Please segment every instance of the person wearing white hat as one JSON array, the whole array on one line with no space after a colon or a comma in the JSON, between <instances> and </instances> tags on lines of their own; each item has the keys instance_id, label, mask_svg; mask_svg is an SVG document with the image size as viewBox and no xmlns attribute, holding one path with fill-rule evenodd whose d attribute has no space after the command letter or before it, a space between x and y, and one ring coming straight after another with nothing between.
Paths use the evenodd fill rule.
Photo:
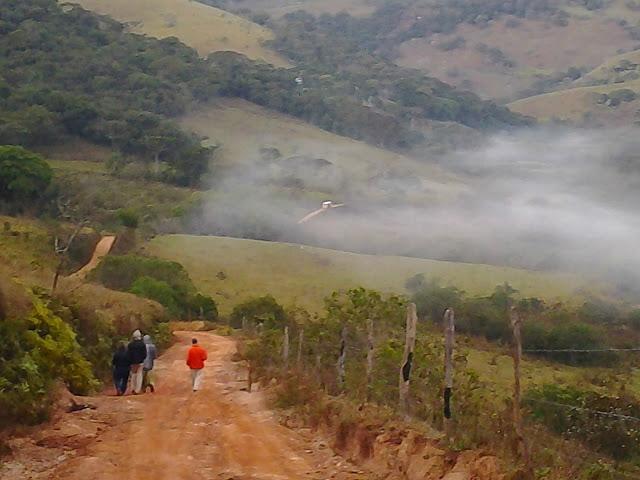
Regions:
<instances>
[{"instance_id":1,"label":"person wearing white hat","mask_svg":"<svg viewBox=\"0 0 640 480\"><path fill-rule=\"evenodd\" d=\"M131 372L130 377L132 393L135 395L141 393L143 380L143 364L147 355L147 349L142 337L140 330L133 331L133 340L128 345L128 353L131 366Z\"/></svg>"}]
</instances>

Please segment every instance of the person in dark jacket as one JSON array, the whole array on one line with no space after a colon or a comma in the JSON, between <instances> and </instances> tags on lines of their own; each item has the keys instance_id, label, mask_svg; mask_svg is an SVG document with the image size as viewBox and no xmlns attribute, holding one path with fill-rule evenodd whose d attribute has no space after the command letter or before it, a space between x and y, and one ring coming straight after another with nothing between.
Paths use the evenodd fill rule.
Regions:
<instances>
[{"instance_id":1,"label":"person in dark jacket","mask_svg":"<svg viewBox=\"0 0 640 480\"><path fill-rule=\"evenodd\" d=\"M143 371L143 364L147 354L147 349L145 344L142 339L142 335L139 329L133 333L133 339L128 346L128 350L130 365L131 387L134 395L141 393L142 389Z\"/></svg>"},{"instance_id":2,"label":"person in dark jacket","mask_svg":"<svg viewBox=\"0 0 640 480\"><path fill-rule=\"evenodd\" d=\"M121 396L125 394L129 377L130 367L130 362L126 344L122 341L118 346L116 351L113 356L112 361L113 380L118 396Z\"/></svg>"}]
</instances>

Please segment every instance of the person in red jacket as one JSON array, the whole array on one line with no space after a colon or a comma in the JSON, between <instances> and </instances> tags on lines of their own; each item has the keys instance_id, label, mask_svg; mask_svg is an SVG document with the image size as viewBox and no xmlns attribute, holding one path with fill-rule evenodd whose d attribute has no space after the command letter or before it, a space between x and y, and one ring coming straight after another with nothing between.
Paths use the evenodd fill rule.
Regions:
<instances>
[{"instance_id":1,"label":"person in red jacket","mask_svg":"<svg viewBox=\"0 0 640 480\"><path fill-rule=\"evenodd\" d=\"M192 388L194 392L200 389L203 375L204 363L207 359L207 351L199 345L197 339L193 337L192 341L192 345L188 352L186 363L191 370Z\"/></svg>"}]
</instances>

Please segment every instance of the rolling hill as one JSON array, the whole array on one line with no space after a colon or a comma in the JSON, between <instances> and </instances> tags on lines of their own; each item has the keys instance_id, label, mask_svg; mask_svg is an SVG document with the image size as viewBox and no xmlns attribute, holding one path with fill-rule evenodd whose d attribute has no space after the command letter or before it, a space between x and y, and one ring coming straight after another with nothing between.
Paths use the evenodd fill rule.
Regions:
<instances>
[{"instance_id":1,"label":"rolling hill","mask_svg":"<svg viewBox=\"0 0 640 480\"><path fill-rule=\"evenodd\" d=\"M434 165L328 132L292 117L274 112L242 100L223 99L202 107L181 118L182 126L208 138L209 142L220 145L216 158L219 168L235 169L233 176L244 177L249 168L259 172L267 163L262 157L266 154L281 155L284 160L289 159L281 176L296 175L309 184L306 189L318 202L324 194L344 195L344 191L334 189L340 182L334 177L324 182L314 181L314 172L302 168L311 157L329 161L337 177L348 181L350 190L357 189L363 195L379 198L386 193L367 182L387 176L400 179L409 177L419 184L414 193L413 202L449 196L464 191L465 187L455 176Z\"/></svg>"},{"instance_id":2,"label":"rolling hill","mask_svg":"<svg viewBox=\"0 0 640 480\"><path fill-rule=\"evenodd\" d=\"M271 294L285 305L295 304L316 311L322 307L323 298L333 291L360 286L388 292L404 293L404 282L415 274L424 273L431 278L438 278L445 284L452 284L472 294L490 294L496 285L508 281L525 296L538 296L550 301L557 299L579 300L590 287L589 280L570 275L540 273L510 268L438 261L401 257L363 255L292 244L207 236L171 235L155 237L143 249L148 253L179 262L185 267L199 289L215 298L225 314L236 304L256 295Z\"/></svg>"},{"instance_id":3,"label":"rolling hill","mask_svg":"<svg viewBox=\"0 0 640 480\"><path fill-rule=\"evenodd\" d=\"M587 67L597 65L620 50L633 48L636 43L621 26L611 19L597 15L587 18L580 16L571 18L566 26L559 26L544 20L524 19L507 16L493 21L487 26L464 24L458 26L451 34L411 39L400 45L398 63L403 66L418 68L449 83L470 89L486 98L518 98L526 90L532 87L538 79L566 71L571 67Z\"/></svg>"},{"instance_id":4,"label":"rolling hill","mask_svg":"<svg viewBox=\"0 0 640 480\"><path fill-rule=\"evenodd\" d=\"M73 2L97 13L110 16L128 26L131 32L147 35L158 38L176 37L199 52L202 57L217 51L234 51L243 54L252 59L260 60L279 66L289 66L288 62L279 55L262 45L273 37L272 32L268 29L231 13L190 0L74 0Z\"/></svg>"},{"instance_id":5,"label":"rolling hill","mask_svg":"<svg viewBox=\"0 0 640 480\"><path fill-rule=\"evenodd\" d=\"M637 98L630 101L626 101L616 105L607 104L607 101L603 95L609 96L624 89L628 89L638 94L640 90L640 81L635 80L629 82L572 88L531 97L515 101L508 105L511 110L534 117L542 121L547 121L553 119L566 120L579 123L614 126L629 125L634 121L640 102Z\"/></svg>"}]
</instances>

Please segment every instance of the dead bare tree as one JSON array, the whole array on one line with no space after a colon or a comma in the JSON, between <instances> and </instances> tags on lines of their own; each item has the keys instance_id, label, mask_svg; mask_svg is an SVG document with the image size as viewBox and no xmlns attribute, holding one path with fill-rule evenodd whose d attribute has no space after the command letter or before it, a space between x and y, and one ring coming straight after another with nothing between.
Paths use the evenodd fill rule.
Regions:
<instances>
[{"instance_id":1,"label":"dead bare tree","mask_svg":"<svg viewBox=\"0 0 640 480\"><path fill-rule=\"evenodd\" d=\"M55 293L61 275L68 260L68 253L74 241L83 228L90 222L85 218L78 220L75 212L70 200L59 197L56 201L60 217L70 222L76 223L73 231L63 239L57 233L54 237L54 251L58 259L58 263L54 275L51 292Z\"/></svg>"}]
</instances>

